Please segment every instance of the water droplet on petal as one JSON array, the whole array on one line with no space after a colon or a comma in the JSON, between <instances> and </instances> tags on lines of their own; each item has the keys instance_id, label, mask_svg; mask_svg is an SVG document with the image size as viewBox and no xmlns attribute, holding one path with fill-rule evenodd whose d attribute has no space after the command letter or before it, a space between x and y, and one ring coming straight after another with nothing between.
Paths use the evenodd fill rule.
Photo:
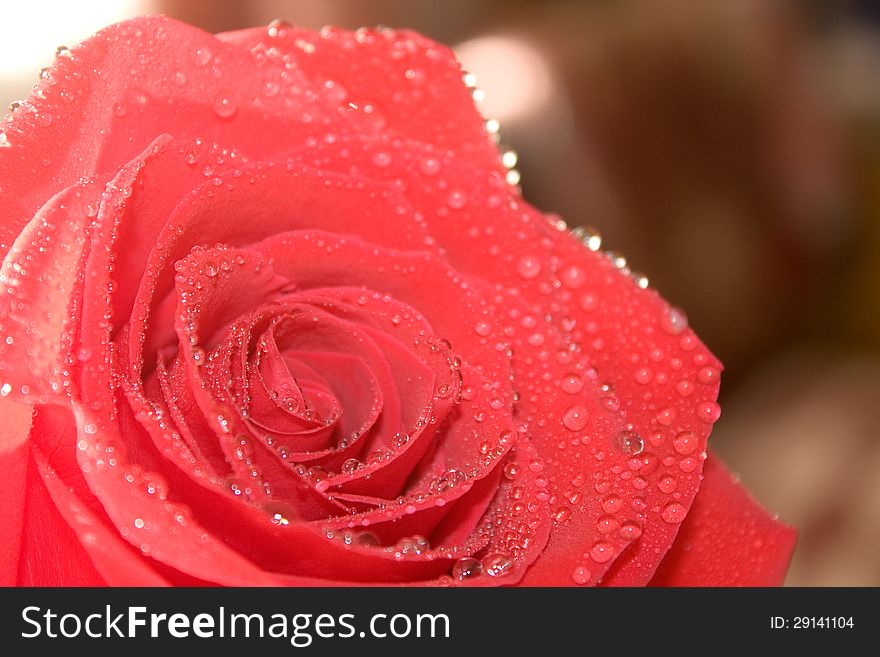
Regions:
<instances>
[{"instance_id":1,"label":"water droplet on petal","mask_svg":"<svg viewBox=\"0 0 880 657\"><path fill-rule=\"evenodd\" d=\"M686 431L677 435L673 442L673 447L679 454L684 455L690 454L697 449L699 442L697 436L691 432Z\"/></svg>"},{"instance_id":2,"label":"water droplet on petal","mask_svg":"<svg viewBox=\"0 0 880 657\"><path fill-rule=\"evenodd\" d=\"M432 480L429 486L430 493L440 494L461 484L467 481L467 475L461 471L453 469L449 469L441 475Z\"/></svg>"},{"instance_id":3,"label":"water droplet on petal","mask_svg":"<svg viewBox=\"0 0 880 657\"><path fill-rule=\"evenodd\" d=\"M672 335L677 335L683 332L688 327L688 321L686 316L682 310L671 306L662 316L660 321L661 327L664 331Z\"/></svg>"},{"instance_id":4,"label":"water droplet on petal","mask_svg":"<svg viewBox=\"0 0 880 657\"><path fill-rule=\"evenodd\" d=\"M491 331L491 325L488 321L484 320L480 320L474 325L474 330L478 335L483 336L487 336Z\"/></svg>"},{"instance_id":5,"label":"water droplet on petal","mask_svg":"<svg viewBox=\"0 0 880 657\"><path fill-rule=\"evenodd\" d=\"M684 397L688 397L693 393L694 389L694 385L691 381L686 379L681 379L676 385L676 389L679 394Z\"/></svg>"},{"instance_id":6,"label":"water droplet on petal","mask_svg":"<svg viewBox=\"0 0 880 657\"><path fill-rule=\"evenodd\" d=\"M687 509L682 503L676 502L670 502L661 510L661 516L666 523L675 524L681 523L685 518L687 514Z\"/></svg>"},{"instance_id":7,"label":"water droplet on petal","mask_svg":"<svg viewBox=\"0 0 880 657\"><path fill-rule=\"evenodd\" d=\"M583 286L586 281L586 276L584 272L581 268L574 265L564 268L560 274L560 280L564 286L570 289L578 289Z\"/></svg>"},{"instance_id":8,"label":"water droplet on petal","mask_svg":"<svg viewBox=\"0 0 880 657\"><path fill-rule=\"evenodd\" d=\"M410 537L406 537L399 540L395 546L397 550L403 554L419 555L428 550L430 546L428 541L423 536L415 535Z\"/></svg>"},{"instance_id":9,"label":"water droplet on petal","mask_svg":"<svg viewBox=\"0 0 880 657\"><path fill-rule=\"evenodd\" d=\"M480 561L471 557L465 557L456 561L452 568L452 577L460 581L473 578L480 575L483 567Z\"/></svg>"},{"instance_id":10,"label":"water droplet on petal","mask_svg":"<svg viewBox=\"0 0 880 657\"><path fill-rule=\"evenodd\" d=\"M631 522L625 522L620 526L619 535L623 538L629 540L634 540L640 537L642 533L642 528L637 523Z\"/></svg>"},{"instance_id":11,"label":"water droplet on petal","mask_svg":"<svg viewBox=\"0 0 880 657\"><path fill-rule=\"evenodd\" d=\"M237 108L234 102L227 96L222 94L216 98L213 104L213 110L217 116L223 119L230 119L235 113Z\"/></svg>"},{"instance_id":12,"label":"water droplet on petal","mask_svg":"<svg viewBox=\"0 0 880 657\"><path fill-rule=\"evenodd\" d=\"M572 574L572 579L576 584L581 585L585 585L590 581L591 577L591 573L586 567L582 566L577 566L574 570Z\"/></svg>"},{"instance_id":13,"label":"water droplet on petal","mask_svg":"<svg viewBox=\"0 0 880 657\"><path fill-rule=\"evenodd\" d=\"M271 38L284 38L286 35L288 30L291 26L290 23L282 19L274 19L269 24L267 28L267 35Z\"/></svg>"},{"instance_id":14,"label":"water droplet on petal","mask_svg":"<svg viewBox=\"0 0 880 657\"><path fill-rule=\"evenodd\" d=\"M502 577L509 574L512 570L513 562L511 558L502 554L492 554L482 560L482 568L485 573L492 577Z\"/></svg>"},{"instance_id":15,"label":"water droplet on petal","mask_svg":"<svg viewBox=\"0 0 880 657\"><path fill-rule=\"evenodd\" d=\"M711 401L707 401L700 404L697 409L697 414L700 419L705 422L711 424L717 421L721 413L721 409L717 403Z\"/></svg>"},{"instance_id":16,"label":"water droplet on petal","mask_svg":"<svg viewBox=\"0 0 880 657\"><path fill-rule=\"evenodd\" d=\"M659 411L656 417L657 422L661 425L666 427L671 426L675 419L677 415L676 409L671 407L667 407Z\"/></svg>"},{"instance_id":17,"label":"water droplet on petal","mask_svg":"<svg viewBox=\"0 0 880 657\"><path fill-rule=\"evenodd\" d=\"M420 168L423 173L427 175L434 175L438 173L441 167L441 166L438 160L434 158L428 158L421 161Z\"/></svg>"},{"instance_id":18,"label":"water droplet on petal","mask_svg":"<svg viewBox=\"0 0 880 657\"><path fill-rule=\"evenodd\" d=\"M517 267L517 271L521 278L528 280L536 278L541 273L541 263L535 256L524 256L519 261Z\"/></svg>"},{"instance_id":19,"label":"water droplet on petal","mask_svg":"<svg viewBox=\"0 0 880 657\"><path fill-rule=\"evenodd\" d=\"M622 431L617 437L614 443L615 447L624 453L634 455L640 454L644 448L644 441L638 433L631 431Z\"/></svg>"},{"instance_id":20,"label":"water droplet on petal","mask_svg":"<svg viewBox=\"0 0 880 657\"><path fill-rule=\"evenodd\" d=\"M350 474L364 467L364 464L359 460L355 458L351 458L343 462L341 466L341 471L346 474Z\"/></svg>"},{"instance_id":21,"label":"water droplet on petal","mask_svg":"<svg viewBox=\"0 0 880 657\"><path fill-rule=\"evenodd\" d=\"M196 61L202 66L206 65L210 62L213 57L213 53L207 47L201 47L195 50L195 55Z\"/></svg>"},{"instance_id":22,"label":"water droplet on petal","mask_svg":"<svg viewBox=\"0 0 880 657\"><path fill-rule=\"evenodd\" d=\"M588 423L589 413L585 407L581 405L575 405L568 408L563 417L563 423L566 428L573 431L581 431Z\"/></svg>"},{"instance_id":23,"label":"water droplet on petal","mask_svg":"<svg viewBox=\"0 0 880 657\"><path fill-rule=\"evenodd\" d=\"M590 555L595 562L599 563L606 563L613 555L613 547L609 542L599 541L593 545L590 551Z\"/></svg>"},{"instance_id":24,"label":"water droplet on petal","mask_svg":"<svg viewBox=\"0 0 880 657\"><path fill-rule=\"evenodd\" d=\"M673 492L677 487L677 481L674 477L670 476L663 476L659 481L657 485L659 490L664 493L669 494Z\"/></svg>"},{"instance_id":25,"label":"water droplet on petal","mask_svg":"<svg viewBox=\"0 0 880 657\"><path fill-rule=\"evenodd\" d=\"M567 375L561 380L561 389L568 394L577 394L584 388L584 380L578 375L573 373Z\"/></svg>"},{"instance_id":26,"label":"water droplet on petal","mask_svg":"<svg viewBox=\"0 0 880 657\"><path fill-rule=\"evenodd\" d=\"M464 207L467 202L467 196L462 192L454 189L447 197L447 205L454 210L458 210Z\"/></svg>"},{"instance_id":27,"label":"water droplet on petal","mask_svg":"<svg viewBox=\"0 0 880 657\"><path fill-rule=\"evenodd\" d=\"M720 375L719 370L713 367L703 367L698 373L698 378L702 383L707 384L711 384L717 382Z\"/></svg>"},{"instance_id":28,"label":"water droplet on petal","mask_svg":"<svg viewBox=\"0 0 880 657\"><path fill-rule=\"evenodd\" d=\"M601 502L602 509L609 514L615 514L622 508L623 502L621 498L614 496L609 496Z\"/></svg>"},{"instance_id":29,"label":"water droplet on petal","mask_svg":"<svg viewBox=\"0 0 880 657\"><path fill-rule=\"evenodd\" d=\"M382 168L384 168L390 165L392 161L391 155L386 152L379 152L373 155L372 161L375 166Z\"/></svg>"}]
</instances>

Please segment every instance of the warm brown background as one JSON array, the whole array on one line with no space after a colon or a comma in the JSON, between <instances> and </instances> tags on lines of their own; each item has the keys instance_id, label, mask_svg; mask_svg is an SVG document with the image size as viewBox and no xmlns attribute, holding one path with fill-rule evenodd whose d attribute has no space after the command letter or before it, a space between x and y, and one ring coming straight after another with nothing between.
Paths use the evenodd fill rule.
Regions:
<instances>
[{"instance_id":1,"label":"warm brown background","mask_svg":"<svg viewBox=\"0 0 880 657\"><path fill-rule=\"evenodd\" d=\"M215 32L263 24L279 16L304 27L382 25L410 27L451 45L473 40L461 52L488 94L485 105L504 115L502 138L519 153L524 195L540 208L561 213L571 224L591 224L671 301L687 310L691 324L727 366L722 388L723 418L711 442L764 504L800 528L800 541L788 580L791 585L880 585L880 167L880 5L874 0L600 0L579 2L508 0L310 0L132 0L115 4L127 12L160 11ZM0 74L0 101L26 94L35 72ZM22 39L38 38L54 15L48 8L40 22L22 19L13 28ZM72 2L95 12L104 3ZM28 7L54 3L29 0Z\"/></svg>"}]
</instances>

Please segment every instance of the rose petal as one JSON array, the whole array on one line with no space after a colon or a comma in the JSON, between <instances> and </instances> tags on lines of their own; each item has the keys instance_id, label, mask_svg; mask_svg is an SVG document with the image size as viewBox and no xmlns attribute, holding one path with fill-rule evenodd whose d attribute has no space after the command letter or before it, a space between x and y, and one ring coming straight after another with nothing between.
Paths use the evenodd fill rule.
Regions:
<instances>
[{"instance_id":1,"label":"rose petal","mask_svg":"<svg viewBox=\"0 0 880 657\"><path fill-rule=\"evenodd\" d=\"M469 91L462 82L463 71L451 49L410 30L362 28L354 32L333 27L325 28L319 33L292 27L270 30L257 28L219 34L217 39L236 45L245 53L275 48L288 55L296 62L297 68L325 97L337 100L343 122L358 134L378 133L402 138L417 139L433 145L439 151L451 150L484 167L500 169L499 155L484 126L484 121L475 107ZM385 158L379 157L376 161L382 166Z\"/></svg>"},{"instance_id":2,"label":"rose petal","mask_svg":"<svg viewBox=\"0 0 880 657\"><path fill-rule=\"evenodd\" d=\"M774 519L756 503L716 457L710 457L703 468L703 483L671 550L667 553L650 582L651 586L777 586L782 585L796 541L795 529ZM613 572L605 583L624 585L641 581L628 572L617 577Z\"/></svg>"},{"instance_id":3,"label":"rose petal","mask_svg":"<svg viewBox=\"0 0 880 657\"><path fill-rule=\"evenodd\" d=\"M15 585L17 578L23 527L26 521L27 509L25 499L28 483L27 476L30 447L26 441L30 430L32 414L32 407L7 399L0 398L0 472L4 473L0 479L0 499L4 500L0 508L0 585L5 586Z\"/></svg>"},{"instance_id":4,"label":"rose petal","mask_svg":"<svg viewBox=\"0 0 880 657\"><path fill-rule=\"evenodd\" d=\"M71 332L75 324L77 288L80 283L80 269L88 249L90 223L96 214L102 186L88 181L65 189L47 202L21 232L8 252L0 269L0 281L7 291L0 304L0 328L6 339L0 343L0 359L5 365L2 374L3 385L8 386L6 394L12 393L25 401L44 401L68 391L67 362L71 346Z\"/></svg>"},{"instance_id":5,"label":"rose petal","mask_svg":"<svg viewBox=\"0 0 880 657\"><path fill-rule=\"evenodd\" d=\"M105 581L95 567L89 555L76 535L59 512L56 502L51 496L31 455L28 460L25 491L24 516L25 520L22 530L19 557L18 575L16 585L21 586L104 586Z\"/></svg>"}]
</instances>

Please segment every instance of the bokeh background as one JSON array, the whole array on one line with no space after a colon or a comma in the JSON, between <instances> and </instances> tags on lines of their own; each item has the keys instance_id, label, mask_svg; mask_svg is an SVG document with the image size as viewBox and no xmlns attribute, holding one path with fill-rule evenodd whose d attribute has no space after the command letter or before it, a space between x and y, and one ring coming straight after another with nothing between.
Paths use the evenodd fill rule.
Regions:
<instances>
[{"instance_id":1,"label":"bokeh background","mask_svg":"<svg viewBox=\"0 0 880 657\"><path fill-rule=\"evenodd\" d=\"M481 110L501 122L503 143L518 153L524 196L538 207L564 216L571 225L591 225L671 302L687 310L691 324L726 365L721 394L723 415L710 442L764 505L798 527L801 536L787 582L791 585L880 585L880 72L880 3L875 0L184 0L29 0L5 6L0 28L0 101L3 105L27 95L41 67L51 62L56 45L76 43L107 23L142 13L162 12L213 32L260 25L281 17L303 27L383 25L412 28L455 47L466 68L474 73L485 96Z\"/></svg>"}]
</instances>

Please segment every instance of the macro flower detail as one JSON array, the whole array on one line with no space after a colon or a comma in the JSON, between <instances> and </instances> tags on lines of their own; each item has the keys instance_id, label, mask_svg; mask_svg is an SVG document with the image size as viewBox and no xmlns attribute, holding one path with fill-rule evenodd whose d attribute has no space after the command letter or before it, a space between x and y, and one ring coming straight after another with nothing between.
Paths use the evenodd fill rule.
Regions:
<instances>
[{"instance_id":1,"label":"macro flower detail","mask_svg":"<svg viewBox=\"0 0 880 657\"><path fill-rule=\"evenodd\" d=\"M6 117L0 142L0 240L5 257L0 272L0 390L7 427L0 448L4 484L2 577L9 584L220 585L514 585L777 584L783 576L795 540L793 531L768 517L706 452L706 440L721 411L716 403L721 365L688 327L686 316L631 273L622 257L599 251L599 237L535 210L520 197L450 50L412 32L384 29L303 31L285 23L213 36L167 18L147 17L109 27L79 46L61 52L29 98Z\"/></svg>"}]
</instances>

